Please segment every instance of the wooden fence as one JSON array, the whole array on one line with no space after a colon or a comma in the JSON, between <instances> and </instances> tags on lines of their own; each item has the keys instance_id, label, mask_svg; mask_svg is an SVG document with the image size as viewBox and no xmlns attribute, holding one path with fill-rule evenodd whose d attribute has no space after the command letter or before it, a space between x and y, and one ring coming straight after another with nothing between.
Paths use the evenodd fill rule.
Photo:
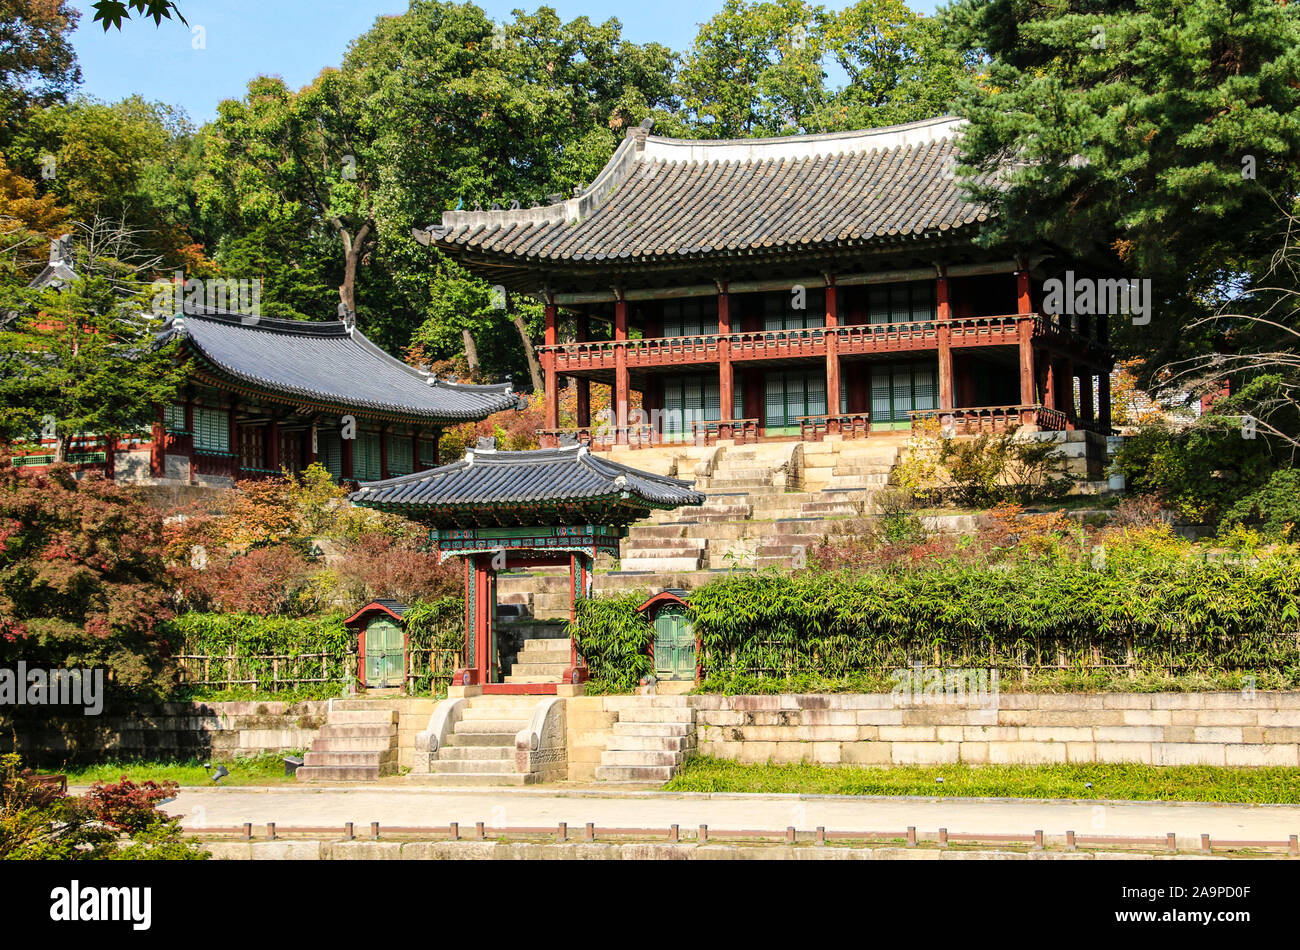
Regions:
<instances>
[{"instance_id":1,"label":"wooden fence","mask_svg":"<svg viewBox=\"0 0 1300 950\"><path fill-rule=\"evenodd\" d=\"M332 683L347 684L358 680L357 655L349 652L325 653L239 655L232 651L225 654L182 654L175 657L181 668L181 682L189 686L217 690L251 689L258 692L276 693L282 690ZM445 691L459 662L457 651L430 649L412 649L407 652L404 680L406 693L429 691L435 694Z\"/></svg>"}]
</instances>

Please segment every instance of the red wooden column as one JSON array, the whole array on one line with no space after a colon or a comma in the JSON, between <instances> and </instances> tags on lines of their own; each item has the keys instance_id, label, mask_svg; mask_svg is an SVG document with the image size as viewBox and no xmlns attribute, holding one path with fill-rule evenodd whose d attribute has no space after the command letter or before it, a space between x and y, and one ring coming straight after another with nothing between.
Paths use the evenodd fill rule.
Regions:
<instances>
[{"instance_id":1,"label":"red wooden column","mask_svg":"<svg viewBox=\"0 0 1300 950\"><path fill-rule=\"evenodd\" d=\"M184 425L187 433L189 478L192 483L195 479L196 454L197 438L195 427L195 403L192 392L187 392L184 407ZM109 447L111 454L111 443Z\"/></svg>"},{"instance_id":2,"label":"red wooden column","mask_svg":"<svg viewBox=\"0 0 1300 950\"><path fill-rule=\"evenodd\" d=\"M950 330L951 309L949 281L945 266L939 265L936 284L937 322L936 330L937 340L939 394L939 407L943 410L952 410L954 406L954 377Z\"/></svg>"},{"instance_id":3,"label":"red wooden column","mask_svg":"<svg viewBox=\"0 0 1300 950\"><path fill-rule=\"evenodd\" d=\"M232 478L238 479L242 460L242 448L240 427L237 418L238 403L235 398L231 396L228 412L228 447L231 454L232 470Z\"/></svg>"},{"instance_id":4,"label":"red wooden column","mask_svg":"<svg viewBox=\"0 0 1300 950\"><path fill-rule=\"evenodd\" d=\"M1034 327L1034 320L1027 315L1032 314L1029 273L1026 267L1016 272L1018 312L1022 318L1018 322L1020 385L1020 402L1022 407L1029 407L1035 405L1034 379L1034 356L1032 342ZM1022 412L1022 423L1033 423L1033 409L1025 408Z\"/></svg>"},{"instance_id":5,"label":"red wooden column","mask_svg":"<svg viewBox=\"0 0 1300 950\"><path fill-rule=\"evenodd\" d=\"M341 439L340 465L342 479L354 480L354 451L355 439L347 439Z\"/></svg>"},{"instance_id":6,"label":"red wooden column","mask_svg":"<svg viewBox=\"0 0 1300 950\"><path fill-rule=\"evenodd\" d=\"M719 281L717 305L718 315L719 402L720 401L718 439L729 439L733 437L732 427L734 395L734 368L731 360L730 341L729 335L732 331L730 308L730 299L726 282Z\"/></svg>"},{"instance_id":7,"label":"red wooden column","mask_svg":"<svg viewBox=\"0 0 1300 950\"><path fill-rule=\"evenodd\" d=\"M837 416L840 410L841 368L838 346L838 297L834 274L827 274L825 291L826 363L826 412L832 417ZM827 419L826 434L838 434L841 430L839 418Z\"/></svg>"},{"instance_id":8,"label":"red wooden column","mask_svg":"<svg viewBox=\"0 0 1300 950\"><path fill-rule=\"evenodd\" d=\"M556 363L555 354L550 348L557 344L557 326L558 308L551 302L544 307L545 333L544 343L549 348L544 352L542 360L544 372L544 428L554 430L559 428L558 387L558 378L555 367ZM547 447L555 446L554 436L547 436Z\"/></svg>"},{"instance_id":9,"label":"red wooden column","mask_svg":"<svg viewBox=\"0 0 1300 950\"><path fill-rule=\"evenodd\" d=\"M279 471L279 428L277 420L273 419L265 426L264 435L265 467L272 471Z\"/></svg>"},{"instance_id":10,"label":"red wooden column","mask_svg":"<svg viewBox=\"0 0 1300 950\"><path fill-rule=\"evenodd\" d=\"M161 404L156 407L155 416L151 431L150 474L152 478L162 478L165 474L165 407Z\"/></svg>"},{"instance_id":11,"label":"red wooden column","mask_svg":"<svg viewBox=\"0 0 1300 950\"><path fill-rule=\"evenodd\" d=\"M588 428L590 424L590 380L584 377L580 377L575 379L576 393L576 425L581 428ZM581 310L576 314L576 342L583 343L590 341L590 324L588 312Z\"/></svg>"},{"instance_id":12,"label":"red wooden column","mask_svg":"<svg viewBox=\"0 0 1300 950\"><path fill-rule=\"evenodd\" d=\"M627 301L619 291L614 310L615 374L615 382L613 394L614 404L614 416L616 428L615 442L626 442L630 395L630 386L627 362Z\"/></svg>"},{"instance_id":13,"label":"red wooden column","mask_svg":"<svg viewBox=\"0 0 1300 950\"><path fill-rule=\"evenodd\" d=\"M1050 359L1045 361L1046 365L1045 372L1044 397L1043 402L1046 408L1053 409L1057 409L1057 400L1056 396L1057 384L1055 361Z\"/></svg>"}]
</instances>

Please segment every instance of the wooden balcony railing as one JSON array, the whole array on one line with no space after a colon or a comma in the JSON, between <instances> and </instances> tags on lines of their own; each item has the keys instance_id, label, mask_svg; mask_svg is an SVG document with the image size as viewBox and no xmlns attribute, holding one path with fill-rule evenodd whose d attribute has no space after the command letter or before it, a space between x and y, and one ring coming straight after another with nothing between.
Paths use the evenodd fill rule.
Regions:
<instances>
[{"instance_id":1,"label":"wooden balcony railing","mask_svg":"<svg viewBox=\"0 0 1300 950\"><path fill-rule=\"evenodd\" d=\"M759 419L738 419L725 421L719 420L692 421L692 437L696 445L715 445L719 439L731 439L737 444L757 443L760 423Z\"/></svg>"},{"instance_id":2,"label":"wooden balcony railing","mask_svg":"<svg viewBox=\"0 0 1300 950\"><path fill-rule=\"evenodd\" d=\"M958 348L1017 345L1020 323L1032 320L1035 339L1090 354L1099 354L1105 347L1064 327L1058 318L1029 314L1010 314L951 318L946 324L933 320L858 324L785 330L770 330L561 344L539 347L539 353L554 355L556 373L615 369L618 350L623 349L629 369L717 363L722 341L729 343L730 357L735 362L791 358L825 358L828 339L835 339L839 355L861 355L938 348L940 327L947 326L951 345Z\"/></svg>"},{"instance_id":3,"label":"wooden balcony railing","mask_svg":"<svg viewBox=\"0 0 1300 950\"><path fill-rule=\"evenodd\" d=\"M870 413L841 413L835 414L804 416L798 417L802 441L821 441L827 434L838 434L848 439L867 438L870 432Z\"/></svg>"}]
</instances>

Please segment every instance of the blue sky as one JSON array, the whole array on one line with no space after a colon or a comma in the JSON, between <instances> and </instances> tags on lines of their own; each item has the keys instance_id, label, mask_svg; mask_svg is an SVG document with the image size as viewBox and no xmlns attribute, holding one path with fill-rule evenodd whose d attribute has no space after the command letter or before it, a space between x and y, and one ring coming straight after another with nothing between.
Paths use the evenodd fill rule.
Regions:
<instances>
[{"instance_id":1,"label":"blue sky","mask_svg":"<svg viewBox=\"0 0 1300 950\"><path fill-rule=\"evenodd\" d=\"M108 102L136 94L183 108L197 124L213 118L219 101L242 95L248 80L261 73L281 75L294 89L310 82L325 66L338 65L349 42L367 30L379 16L397 14L408 8L407 0L178 0L178 5L192 27L202 27L205 48L198 49L190 28L165 21L156 29L151 21L132 21L106 35L100 26L91 22L90 0L72 0L84 16L73 39L84 77L83 93ZM511 9L552 6L565 21L584 15L598 23L614 15L622 22L624 37L637 42L659 42L681 51L690 45L698 26L722 8L722 0L654 0L629 5L605 0L550 0L546 4L519 0L478 0L478 5L497 21L509 20ZM909 5L920 13L933 13L936 0L915 0Z\"/></svg>"}]
</instances>

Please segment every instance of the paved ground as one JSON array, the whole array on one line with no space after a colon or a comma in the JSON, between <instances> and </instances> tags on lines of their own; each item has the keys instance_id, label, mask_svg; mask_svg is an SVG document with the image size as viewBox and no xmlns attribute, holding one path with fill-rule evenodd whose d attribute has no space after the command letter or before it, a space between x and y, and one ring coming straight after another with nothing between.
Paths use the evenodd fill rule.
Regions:
<instances>
[{"instance_id":1,"label":"paved ground","mask_svg":"<svg viewBox=\"0 0 1300 950\"><path fill-rule=\"evenodd\" d=\"M257 827L273 821L283 827L341 827L348 820L365 829L372 820L388 826L444 828L453 820L466 828L481 820L491 827L543 827L564 821L575 831L589 820L599 826L664 828L676 822L685 831L703 824L718 830L780 830L792 825L803 831L823 826L829 831L902 831L911 824L924 837L945 826L951 833L1030 834L1041 828L1049 838L1061 838L1068 829L1081 836L1160 837L1173 831L1184 848L1198 845L1201 833L1219 840L1284 840L1300 831L1300 806L1267 806L1145 802L1118 802L827 796L700 794L578 789L438 789L353 786L306 788L292 787L185 788L166 810L183 817L185 827L236 827L250 821Z\"/></svg>"}]
</instances>

